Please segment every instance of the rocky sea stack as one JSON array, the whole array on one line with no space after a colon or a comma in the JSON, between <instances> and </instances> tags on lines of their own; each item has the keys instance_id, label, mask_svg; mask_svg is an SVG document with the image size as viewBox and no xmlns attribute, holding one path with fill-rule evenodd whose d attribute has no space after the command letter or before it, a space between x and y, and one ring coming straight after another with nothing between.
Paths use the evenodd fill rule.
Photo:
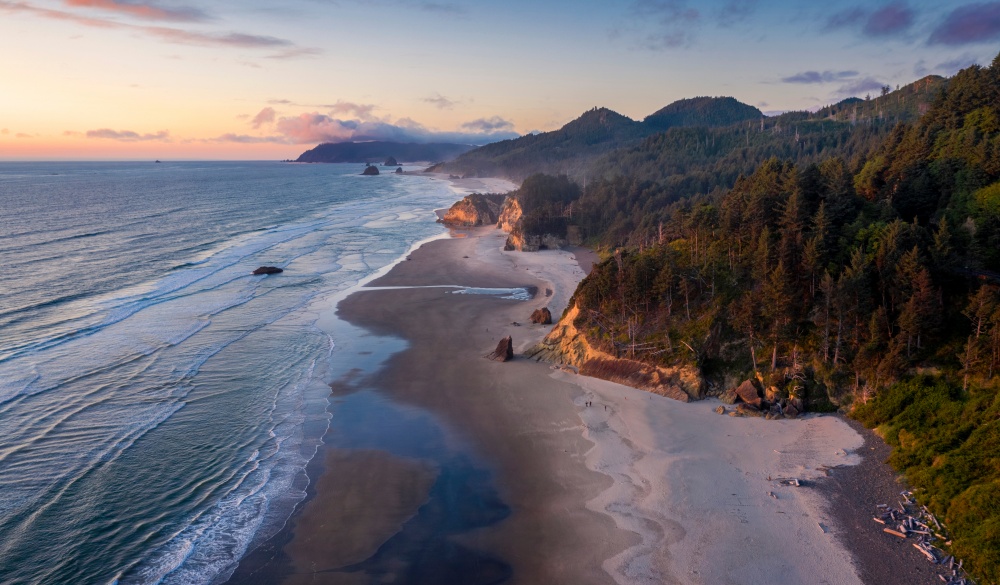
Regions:
<instances>
[{"instance_id":1,"label":"rocky sea stack","mask_svg":"<svg viewBox=\"0 0 1000 585\"><path fill-rule=\"evenodd\" d=\"M270 266L261 266L252 272L253 275L269 275L282 273L283 269L278 267Z\"/></svg>"},{"instance_id":2,"label":"rocky sea stack","mask_svg":"<svg viewBox=\"0 0 1000 585\"><path fill-rule=\"evenodd\" d=\"M497 223L505 195L497 194L481 194L475 193L467 196L452 206L441 220L444 224L460 227L472 227L493 224Z\"/></svg>"},{"instance_id":3,"label":"rocky sea stack","mask_svg":"<svg viewBox=\"0 0 1000 585\"><path fill-rule=\"evenodd\" d=\"M376 166L368 164L362 173L362 175L369 176L374 176L380 174L378 169Z\"/></svg>"}]
</instances>

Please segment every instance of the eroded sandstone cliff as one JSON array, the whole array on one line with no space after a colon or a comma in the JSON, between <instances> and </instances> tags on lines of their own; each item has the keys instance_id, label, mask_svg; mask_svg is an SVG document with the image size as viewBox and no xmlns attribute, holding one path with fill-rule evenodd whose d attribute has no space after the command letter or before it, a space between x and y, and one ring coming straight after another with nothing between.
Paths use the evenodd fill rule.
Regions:
<instances>
[{"instance_id":1,"label":"eroded sandstone cliff","mask_svg":"<svg viewBox=\"0 0 1000 585\"><path fill-rule=\"evenodd\" d=\"M589 342L585 334L576 328L574 321L579 314L579 309L574 305L555 326L542 342L526 351L524 355L529 358L577 367L581 374L604 379L686 402L705 397L705 385L698 369L692 366L662 367L614 356L595 347Z\"/></svg>"},{"instance_id":2,"label":"eroded sandstone cliff","mask_svg":"<svg viewBox=\"0 0 1000 585\"><path fill-rule=\"evenodd\" d=\"M441 220L444 224L461 227L471 227L495 224L499 220L504 195L475 193L467 196L453 205Z\"/></svg>"}]
</instances>

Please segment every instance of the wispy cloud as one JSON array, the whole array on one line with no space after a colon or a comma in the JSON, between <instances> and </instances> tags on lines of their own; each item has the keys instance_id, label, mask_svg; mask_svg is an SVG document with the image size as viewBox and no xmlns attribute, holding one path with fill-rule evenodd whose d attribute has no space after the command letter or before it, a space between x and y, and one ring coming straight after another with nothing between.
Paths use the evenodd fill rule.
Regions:
<instances>
[{"instance_id":1,"label":"wispy cloud","mask_svg":"<svg viewBox=\"0 0 1000 585\"><path fill-rule=\"evenodd\" d=\"M268 143L287 144L288 140L282 136L256 136L228 133L215 138L209 139L208 142L221 142L245 144L255 144Z\"/></svg>"},{"instance_id":2,"label":"wispy cloud","mask_svg":"<svg viewBox=\"0 0 1000 585\"><path fill-rule=\"evenodd\" d=\"M393 121L386 119L342 119L318 112L311 112L292 117L284 117L277 120L275 129L288 143L301 144L377 140L405 142L451 142L471 144L481 144L516 137L511 124L499 118L485 119L462 124L463 131L453 132L432 130L409 118L404 118Z\"/></svg>"},{"instance_id":3,"label":"wispy cloud","mask_svg":"<svg viewBox=\"0 0 1000 585\"><path fill-rule=\"evenodd\" d=\"M373 111L377 109L377 106L370 104L363 104L338 100L334 105L326 106L330 111L331 115L335 116L345 114L353 115L358 118L365 120L369 119L373 116Z\"/></svg>"},{"instance_id":4,"label":"wispy cloud","mask_svg":"<svg viewBox=\"0 0 1000 585\"><path fill-rule=\"evenodd\" d=\"M719 10L716 16L718 21L721 26L733 26L749 19L755 13L757 6L757 0L728 0Z\"/></svg>"},{"instance_id":5,"label":"wispy cloud","mask_svg":"<svg viewBox=\"0 0 1000 585\"><path fill-rule=\"evenodd\" d=\"M257 49L283 49L282 53L274 55L278 57L289 50L300 54L313 53L319 50L297 47L292 41L271 36L250 34L237 32L223 33L201 32L169 27L136 25L103 18L97 18L60 10L55 10L37 6L25 2L6 0L0 0L0 11L11 13L29 14L44 18L72 22L85 26L95 28L126 30L141 33L171 43L204 46Z\"/></svg>"},{"instance_id":6,"label":"wispy cloud","mask_svg":"<svg viewBox=\"0 0 1000 585\"><path fill-rule=\"evenodd\" d=\"M201 22L210 18L202 9L190 6L166 7L153 2L145 2L130 0L64 0L65 4L71 7L86 8L92 8L147 20L183 22Z\"/></svg>"},{"instance_id":7,"label":"wispy cloud","mask_svg":"<svg viewBox=\"0 0 1000 585\"><path fill-rule=\"evenodd\" d=\"M844 85L839 88L837 93L843 97L859 97L865 94L880 90L886 84L872 77L867 77L850 82Z\"/></svg>"},{"instance_id":8,"label":"wispy cloud","mask_svg":"<svg viewBox=\"0 0 1000 585\"><path fill-rule=\"evenodd\" d=\"M824 30L855 29L864 36L876 38L894 36L907 32L912 26L916 18L916 12L904 2L893 2L875 10L861 7L853 7L835 13L828 17L825 23Z\"/></svg>"},{"instance_id":9,"label":"wispy cloud","mask_svg":"<svg viewBox=\"0 0 1000 585\"><path fill-rule=\"evenodd\" d=\"M930 45L944 45L955 46L995 41L1000 38L1000 2L966 4L955 9L932 31L928 41Z\"/></svg>"},{"instance_id":10,"label":"wispy cloud","mask_svg":"<svg viewBox=\"0 0 1000 585\"><path fill-rule=\"evenodd\" d=\"M863 33L869 36L878 37L894 35L907 31L913 24L915 17L914 11L905 4L896 2L888 5L871 13L868 18L863 29Z\"/></svg>"},{"instance_id":11,"label":"wispy cloud","mask_svg":"<svg viewBox=\"0 0 1000 585\"><path fill-rule=\"evenodd\" d=\"M440 109L453 109L457 102L439 94L436 94L422 99L422 101L429 103Z\"/></svg>"},{"instance_id":12,"label":"wispy cloud","mask_svg":"<svg viewBox=\"0 0 1000 585\"><path fill-rule=\"evenodd\" d=\"M631 6L632 15L643 22L651 22L656 29L639 38L639 44L643 49L660 50L684 47L694 43L694 26L701 20L701 13L695 8L690 7L684 0L635 0Z\"/></svg>"},{"instance_id":13,"label":"wispy cloud","mask_svg":"<svg viewBox=\"0 0 1000 585\"><path fill-rule=\"evenodd\" d=\"M498 116L494 116L489 118L481 118L468 122L463 123L461 127L466 130L477 132L481 132L490 133L500 131L512 131L515 125L511 122Z\"/></svg>"},{"instance_id":14,"label":"wispy cloud","mask_svg":"<svg viewBox=\"0 0 1000 585\"><path fill-rule=\"evenodd\" d=\"M258 129L264 125L273 123L276 118L276 111L271 107L265 107L257 114L253 118L250 123L254 129Z\"/></svg>"},{"instance_id":15,"label":"wispy cloud","mask_svg":"<svg viewBox=\"0 0 1000 585\"><path fill-rule=\"evenodd\" d=\"M782 82L796 84L814 84L836 82L856 77L859 73L853 70L841 71L804 71L781 79Z\"/></svg>"},{"instance_id":16,"label":"wispy cloud","mask_svg":"<svg viewBox=\"0 0 1000 585\"><path fill-rule=\"evenodd\" d=\"M129 130L118 131L106 128L101 129L86 131L86 137L93 139L105 139L126 142L159 141L170 142L169 132L165 130L160 131L156 133L150 133L142 134Z\"/></svg>"}]
</instances>

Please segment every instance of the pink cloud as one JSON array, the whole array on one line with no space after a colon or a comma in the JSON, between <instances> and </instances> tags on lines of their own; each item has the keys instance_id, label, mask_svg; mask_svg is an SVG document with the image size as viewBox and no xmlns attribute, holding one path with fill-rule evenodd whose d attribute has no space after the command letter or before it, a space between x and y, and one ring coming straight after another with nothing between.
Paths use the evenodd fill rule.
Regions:
<instances>
[{"instance_id":1,"label":"pink cloud","mask_svg":"<svg viewBox=\"0 0 1000 585\"><path fill-rule=\"evenodd\" d=\"M149 20L187 22L204 21L208 18L205 12L195 7L188 7L166 8L152 3L116 0L64 0L65 4L72 7L87 8L93 8Z\"/></svg>"},{"instance_id":2,"label":"pink cloud","mask_svg":"<svg viewBox=\"0 0 1000 585\"><path fill-rule=\"evenodd\" d=\"M272 123L275 121L276 115L274 108L270 107L265 107L252 119L251 124L253 128L258 129L263 125Z\"/></svg>"},{"instance_id":3,"label":"pink cloud","mask_svg":"<svg viewBox=\"0 0 1000 585\"><path fill-rule=\"evenodd\" d=\"M271 57L278 58L288 58L296 56L317 54L320 50L298 47L290 40L263 35L256 35L236 32L226 33L206 33L167 27L133 25L106 19L83 16L69 12L49 9L32 5L26 2L17 2L9 0L0 0L0 11L15 13L32 14L44 18L72 22L89 27L135 31L172 43L194 45L257 49L284 49ZM114 0L92 0L97 2L109 2ZM81 0L87 2L91 0Z\"/></svg>"},{"instance_id":4,"label":"pink cloud","mask_svg":"<svg viewBox=\"0 0 1000 585\"><path fill-rule=\"evenodd\" d=\"M162 141L166 142L170 141L169 132L165 130L152 134L141 134L129 130L117 131L107 128L102 129L92 130L86 132L86 138L115 140L125 142L158 141Z\"/></svg>"}]
</instances>

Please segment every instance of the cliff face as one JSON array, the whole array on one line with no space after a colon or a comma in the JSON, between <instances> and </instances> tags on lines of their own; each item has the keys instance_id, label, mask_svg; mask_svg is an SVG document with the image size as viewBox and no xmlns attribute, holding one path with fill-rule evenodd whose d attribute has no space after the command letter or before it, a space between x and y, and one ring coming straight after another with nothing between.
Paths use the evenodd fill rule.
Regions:
<instances>
[{"instance_id":1,"label":"cliff face","mask_svg":"<svg viewBox=\"0 0 1000 585\"><path fill-rule=\"evenodd\" d=\"M629 359L619 358L593 347L582 332L575 327L574 322L580 310L574 305L558 323L542 342L525 352L526 356L537 360L576 366L581 374L604 379L686 402L705 397L705 385L697 368L689 366L667 367L655 366Z\"/></svg>"},{"instance_id":2,"label":"cliff face","mask_svg":"<svg viewBox=\"0 0 1000 585\"><path fill-rule=\"evenodd\" d=\"M503 204L503 206L498 218L498 227L509 233L514 231L515 227L521 219L523 212L520 204L515 197L507 197Z\"/></svg>"},{"instance_id":3,"label":"cliff face","mask_svg":"<svg viewBox=\"0 0 1000 585\"><path fill-rule=\"evenodd\" d=\"M467 196L453 205L445 215L441 221L448 225L464 227L469 227L496 224L500 216L501 206L504 196L492 194L486 195L475 193Z\"/></svg>"}]
</instances>

